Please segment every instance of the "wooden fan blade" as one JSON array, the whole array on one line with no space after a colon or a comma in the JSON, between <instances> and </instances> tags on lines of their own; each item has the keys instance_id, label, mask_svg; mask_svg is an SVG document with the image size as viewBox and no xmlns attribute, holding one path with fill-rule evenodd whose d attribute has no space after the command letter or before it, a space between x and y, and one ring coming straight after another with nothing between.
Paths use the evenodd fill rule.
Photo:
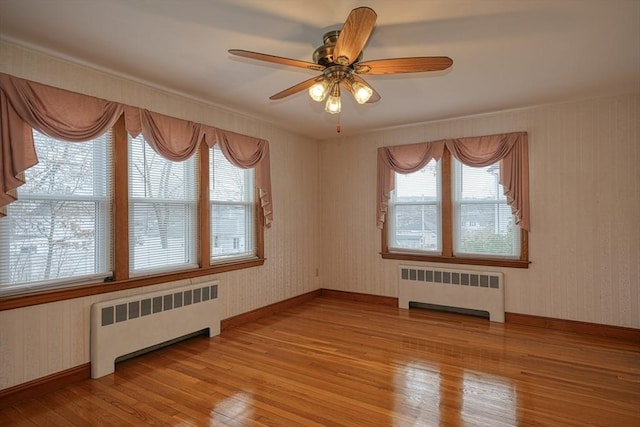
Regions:
<instances>
[{"instance_id":1,"label":"wooden fan blade","mask_svg":"<svg viewBox=\"0 0 640 427\"><path fill-rule=\"evenodd\" d=\"M320 80L324 78L323 76L318 76L304 81L284 90L269 97L270 100L276 100L281 99L299 92L309 88L315 83Z\"/></svg>"},{"instance_id":2,"label":"wooden fan blade","mask_svg":"<svg viewBox=\"0 0 640 427\"><path fill-rule=\"evenodd\" d=\"M357 63L354 68L355 73L371 75L407 73L423 72L444 70L450 67L453 63L452 59L448 57L443 56L439 57L417 57L374 60Z\"/></svg>"},{"instance_id":3,"label":"wooden fan blade","mask_svg":"<svg viewBox=\"0 0 640 427\"><path fill-rule=\"evenodd\" d=\"M347 66L354 62L360 54L371 34L375 25L377 15L373 9L366 7L359 7L351 11L340 33L334 49L334 61L339 64Z\"/></svg>"},{"instance_id":4,"label":"wooden fan blade","mask_svg":"<svg viewBox=\"0 0 640 427\"><path fill-rule=\"evenodd\" d=\"M303 61L292 59L271 55L243 50L237 49L231 49L227 51L233 55L277 64L309 69L317 71L322 71L325 67L321 65L310 62Z\"/></svg>"},{"instance_id":5,"label":"wooden fan blade","mask_svg":"<svg viewBox=\"0 0 640 427\"><path fill-rule=\"evenodd\" d=\"M369 103L375 103L379 101L380 101L381 97L371 85L362 78L354 74L350 75L354 80L364 84L370 88L371 88L373 92L371 98L366 102ZM344 80L341 81L342 86L346 89L351 93L352 93L351 86Z\"/></svg>"}]
</instances>

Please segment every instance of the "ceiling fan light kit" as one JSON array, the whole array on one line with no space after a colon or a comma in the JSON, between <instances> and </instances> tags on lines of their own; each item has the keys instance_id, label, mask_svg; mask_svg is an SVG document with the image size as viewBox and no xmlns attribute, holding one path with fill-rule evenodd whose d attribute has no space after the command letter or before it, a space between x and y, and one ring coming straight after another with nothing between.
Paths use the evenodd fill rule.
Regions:
<instances>
[{"instance_id":1,"label":"ceiling fan light kit","mask_svg":"<svg viewBox=\"0 0 640 427\"><path fill-rule=\"evenodd\" d=\"M430 57L394 58L361 62L362 51L374 28L377 16L373 9L366 7L359 7L350 12L342 29L328 32L323 36L323 45L314 50L313 57L314 63L232 48L229 53L238 56L284 65L322 71L322 75L301 82L270 97L272 100L281 99L307 89L311 98L318 103L326 99L325 110L334 115L341 112L340 86L347 90L359 104L378 102L382 97L360 75L371 75L409 73L444 70L450 67L453 62L450 58L442 56Z\"/></svg>"},{"instance_id":2,"label":"ceiling fan light kit","mask_svg":"<svg viewBox=\"0 0 640 427\"><path fill-rule=\"evenodd\" d=\"M340 112L341 108L340 103L336 102L335 98L340 96L340 85L343 84L353 96L356 101L360 104L364 104L370 100L373 94L373 89L365 83L361 81L357 81L352 77L353 69L347 66L339 65L331 65L323 70L323 76L318 78L314 84L309 88L309 94L312 99L317 102L321 102L326 98L327 94L331 94L325 106L325 111L334 114Z\"/></svg>"},{"instance_id":3,"label":"ceiling fan light kit","mask_svg":"<svg viewBox=\"0 0 640 427\"><path fill-rule=\"evenodd\" d=\"M331 86L331 91L328 99L325 105L325 111L329 113L334 114L340 113L341 109L340 88L338 83L334 82Z\"/></svg>"}]
</instances>

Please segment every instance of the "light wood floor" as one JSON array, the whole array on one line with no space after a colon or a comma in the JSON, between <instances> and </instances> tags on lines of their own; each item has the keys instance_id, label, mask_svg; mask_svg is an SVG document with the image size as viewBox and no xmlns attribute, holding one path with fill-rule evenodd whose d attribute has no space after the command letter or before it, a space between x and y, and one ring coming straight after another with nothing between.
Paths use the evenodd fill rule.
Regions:
<instances>
[{"instance_id":1,"label":"light wood floor","mask_svg":"<svg viewBox=\"0 0 640 427\"><path fill-rule=\"evenodd\" d=\"M538 426L640 426L640 344L552 331L416 309L406 310L321 297L301 306L228 331L213 339L202 336L117 364L116 373L97 380L86 380L42 397L20 403L0 411L0 425L119 425L348 426L509 426L513 425Z\"/></svg>"}]
</instances>

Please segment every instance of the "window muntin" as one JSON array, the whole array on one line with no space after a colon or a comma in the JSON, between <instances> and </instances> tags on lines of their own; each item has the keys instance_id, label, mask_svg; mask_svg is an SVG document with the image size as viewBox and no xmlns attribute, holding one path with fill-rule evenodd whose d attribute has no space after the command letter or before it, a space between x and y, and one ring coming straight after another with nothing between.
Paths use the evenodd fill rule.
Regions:
<instances>
[{"instance_id":1,"label":"window muntin","mask_svg":"<svg viewBox=\"0 0 640 427\"><path fill-rule=\"evenodd\" d=\"M33 135L39 163L25 172L26 184L18 188L18 199L7 207L8 216L0 219L0 294L9 294L24 287L35 288L47 288L63 286L80 281L86 282L110 276L112 267L111 240L112 196L112 133L108 132L89 142L68 142L57 140L34 130Z\"/></svg>"},{"instance_id":2,"label":"window muntin","mask_svg":"<svg viewBox=\"0 0 640 427\"><path fill-rule=\"evenodd\" d=\"M209 150L210 156L209 165L211 220L211 263L229 262L238 259L252 258L256 256L255 231L254 174L254 169L241 169L230 163L224 156L218 145Z\"/></svg>"},{"instance_id":3,"label":"window muntin","mask_svg":"<svg viewBox=\"0 0 640 427\"><path fill-rule=\"evenodd\" d=\"M517 259L520 254L520 229L515 223L515 218L506 200L503 187L499 182L499 163L484 167L469 167L454 159L453 206L454 225L453 230L453 248L455 256L483 256L513 258Z\"/></svg>"},{"instance_id":4,"label":"window muntin","mask_svg":"<svg viewBox=\"0 0 640 427\"><path fill-rule=\"evenodd\" d=\"M389 249L403 251L418 251L436 254L442 252L441 207L441 194L440 163L432 160L423 168L416 172L408 174L395 174L395 188L392 192L389 202Z\"/></svg>"},{"instance_id":5,"label":"window muntin","mask_svg":"<svg viewBox=\"0 0 640 427\"><path fill-rule=\"evenodd\" d=\"M129 261L131 275L137 275L197 267L196 210L197 212L196 155L180 163L168 160L156 153L140 135L136 138L129 137Z\"/></svg>"}]
</instances>

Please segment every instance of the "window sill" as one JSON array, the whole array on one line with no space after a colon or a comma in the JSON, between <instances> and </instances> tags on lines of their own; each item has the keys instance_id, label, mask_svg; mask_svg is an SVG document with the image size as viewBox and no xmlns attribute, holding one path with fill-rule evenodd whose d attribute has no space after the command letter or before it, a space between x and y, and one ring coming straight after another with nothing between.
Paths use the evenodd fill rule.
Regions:
<instances>
[{"instance_id":1,"label":"window sill","mask_svg":"<svg viewBox=\"0 0 640 427\"><path fill-rule=\"evenodd\" d=\"M94 283L61 289L42 291L34 291L30 293L20 294L0 298L0 311L8 310L64 300L119 291L129 289L155 285L168 282L216 274L248 268L262 266L266 258L253 258L248 260L233 261L208 267L150 276L139 277L96 284Z\"/></svg>"},{"instance_id":2,"label":"window sill","mask_svg":"<svg viewBox=\"0 0 640 427\"><path fill-rule=\"evenodd\" d=\"M434 262L456 264L476 265L496 267L519 268L528 268L530 263L528 260L510 259L484 258L447 257L445 256L425 255L413 253L381 252L382 259L388 259L412 261L425 262Z\"/></svg>"}]
</instances>

